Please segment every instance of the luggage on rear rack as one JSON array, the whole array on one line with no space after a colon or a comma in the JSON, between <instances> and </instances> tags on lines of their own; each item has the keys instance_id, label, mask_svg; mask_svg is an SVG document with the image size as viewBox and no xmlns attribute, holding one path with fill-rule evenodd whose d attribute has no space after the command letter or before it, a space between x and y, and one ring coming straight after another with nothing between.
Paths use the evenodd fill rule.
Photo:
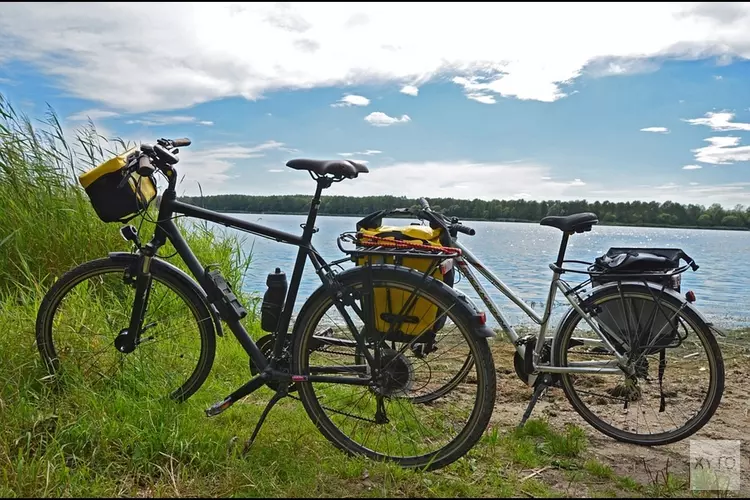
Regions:
<instances>
[{"instance_id":1,"label":"luggage on rear rack","mask_svg":"<svg viewBox=\"0 0 750 500\"><path fill-rule=\"evenodd\" d=\"M615 282L650 282L658 285L662 290L669 289L679 293L681 288L680 259L686 260L695 270L699 267L680 249L646 248L610 248L607 253L597 258L588 269L593 287ZM659 290L653 290L647 295L653 300L642 300L628 304L623 304L619 301L611 301L601 305L596 318L603 331L609 330L625 340L629 339L633 333L637 334L642 346L650 346L645 352L652 354L669 347L677 347L683 340L678 333L678 325L674 323L669 310L659 304L661 294Z\"/></svg>"},{"instance_id":2,"label":"luggage on rear rack","mask_svg":"<svg viewBox=\"0 0 750 500\"><path fill-rule=\"evenodd\" d=\"M382 225L382 216L399 211L376 212L358 222L356 235L357 249L353 254L353 259L358 266L385 264L393 264L411 268L427 274L453 288L454 282L453 253L458 253L458 249L446 248L445 244L450 242L449 235L445 234L442 228L433 228L423 225L390 226ZM387 334L387 340L411 342L416 335L421 338L417 341L428 341L434 338L434 334L442 329L446 322L446 314L434 304L422 298L409 301L412 293L388 289L379 288L374 291L375 329L382 334ZM392 333L393 325L400 323L398 330ZM408 309L404 311L404 305L409 305Z\"/></svg>"}]
</instances>

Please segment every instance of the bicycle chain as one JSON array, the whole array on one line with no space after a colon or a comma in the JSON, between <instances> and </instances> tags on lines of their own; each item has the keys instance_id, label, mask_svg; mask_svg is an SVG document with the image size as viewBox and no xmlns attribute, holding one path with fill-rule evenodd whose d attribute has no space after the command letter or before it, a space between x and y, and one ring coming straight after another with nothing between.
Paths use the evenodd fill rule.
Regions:
<instances>
[{"instance_id":1,"label":"bicycle chain","mask_svg":"<svg viewBox=\"0 0 750 500\"><path fill-rule=\"evenodd\" d=\"M369 419L348 413L344 411L334 409L321 404L321 408L332 412L338 414L367 422L374 423L378 423L373 419ZM325 346L324 347L316 350L316 351L342 355L351 356L353 353L346 353L335 351L328 350ZM288 397L298 401L302 401L300 397L289 394Z\"/></svg>"}]
</instances>

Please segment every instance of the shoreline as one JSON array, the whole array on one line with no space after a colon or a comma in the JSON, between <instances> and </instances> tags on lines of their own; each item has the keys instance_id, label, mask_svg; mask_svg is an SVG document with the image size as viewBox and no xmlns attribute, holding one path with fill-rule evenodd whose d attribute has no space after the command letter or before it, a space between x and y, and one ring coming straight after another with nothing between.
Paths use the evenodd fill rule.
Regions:
<instances>
[{"instance_id":1,"label":"shoreline","mask_svg":"<svg viewBox=\"0 0 750 500\"><path fill-rule=\"evenodd\" d=\"M614 223L599 221L598 226L649 228L676 229L711 230L728 231L745 232L750 231L750 228L725 226L700 226L678 225L663 225L652 223L630 224L632 223ZM308 212L292 212L270 211L259 213L243 211L227 210L213 210L220 213L233 214L272 215L293 215L306 216ZM539 221L516 219L494 219L472 218L460 218L463 221L497 222L539 224ZM333 214L319 213L317 216L359 218L363 217L368 214Z\"/></svg>"}]
</instances>

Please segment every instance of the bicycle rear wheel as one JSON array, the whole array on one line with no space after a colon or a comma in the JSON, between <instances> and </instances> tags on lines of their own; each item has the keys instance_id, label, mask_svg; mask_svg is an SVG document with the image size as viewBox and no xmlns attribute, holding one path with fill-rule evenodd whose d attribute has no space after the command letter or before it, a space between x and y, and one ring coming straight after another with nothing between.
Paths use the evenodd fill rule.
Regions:
<instances>
[{"instance_id":1,"label":"bicycle rear wheel","mask_svg":"<svg viewBox=\"0 0 750 500\"><path fill-rule=\"evenodd\" d=\"M139 399L158 399L169 397L177 401L185 401L203 384L211 369L215 354L215 331L212 316L200 296L163 263L153 260L151 271L153 279L144 317L141 342L132 353L124 354L116 349L115 340L120 332L128 327L135 297L135 284L125 277L131 262L112 259L108 257L84 263L65 274L50 288L39 309L36 327L37 347L49 373L59 379L64 379L79 387L126 390Z\"/></svg>"},{"instance_id":2,"label":"bicycle rear wheel","mask_svg":"<svg viewBox=\"0 0 750 500\"><path fill-rule=\"evenodd\" d=\"M607 327L605 332L612 343L629 357L629 364L635 371L635 375L596 373L560 374L562 388L572 406L588 423L601 432L619 441L641 445L663 445L687 438L704 426L714 414L723 394L725 376L722 355L709 326L681 300L660 290L636 284L624 284L597 291L586 301L587 309L598 311L597 322ZM579 313L573 312L562 324L552 346L553 365L566 367L576 363L592 361L614 361L614 356Z\"/></svg>"},{"instance_id":3,"label":"bicycle rear wheel","mask_svg":"<svg viewBox=\"0 0 750 500\"><path fill-rule=\"evenodd\" d=\"M437 306L446 319L445 329L455 330L454 342L463 344L466 352L442 360L454 378L465 365L468 354L473 362L467 375L455 384L451 391L427 403L415 398L425 379L418 374L420 367L408 355L408 344L395 347L383 338L367 339L367 349L374 359L373 365L367 362L355 339L363 329L363 321L357 321L354 334L337 308L337 301L322 287L311 296L295 323L293 357L293 372L299 374L331 373L334 378L329 382L298 382L299 394L307 413L323 435L339 448L350 454L363 455L371 459L394 461L404 467L441 468L460 458L474 446L486 429L494 407L496 384L494 365L487 341L476 334L467 315L441 283L431 278L424 280L420 274L393 268L372 268L372 292L382 290L416 296ZM352 320L360 316L354 309L367 307L358 294L370 288L364 271L342 273L340 279L346 291L339 305L346 303L347 296L355 299L345 308ZM352 385L334 382L336 377L362 377L369 385ZM373 376L376 366L379 373L377 379Z\"/></svg>"}]
</instances>

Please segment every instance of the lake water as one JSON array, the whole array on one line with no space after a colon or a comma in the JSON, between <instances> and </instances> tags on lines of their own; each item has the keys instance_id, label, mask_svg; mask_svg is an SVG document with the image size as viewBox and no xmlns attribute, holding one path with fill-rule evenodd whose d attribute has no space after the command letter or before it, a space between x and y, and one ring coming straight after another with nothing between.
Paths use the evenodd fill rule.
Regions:
<instances>
[{"instance_id":1,"label":"lake water","mask_svg":"<svg viewBox=\"0 0 750 500\"><path fill-rule=\"evenodd\" d=\"M696 305L711 322L726 328L750 327L750 268L747 261L750 256L750 231L733 231L595 226L592 232L571 236L567 258L591 261L612 247L623 246L664 248L669 247L681 248L697 262L700 268L696 273L689 269L682 276L682 291L693 290L697 297ZM551 275L548 264L555 259L562 233L558 230L529 223L515 223L472 221L466 223L477 231L474 237L459 235L465 245L490 269L537 311L542 311ZM281 268L290 280L296 255L295 247L251 235L243 235L245 251L252 252L252 264L243 286L249 292L264 293L266 276L277 267ZM335 241L341 233L354 230L358 217L321 216L316 224L320 231L314 235L313 245L327 261L344 258ZM259 223L295 234L301 234L300 224L306 219L303 215L231 214L238 218ZM484 280L485 287L513 325L532 324L528 317ZM305 271L297 302L297 309L321 282L309 264ZM481 301L465 279L455 285L483 309ZM554 319L559 318L567 307L554 307ZM386 219L385 223L404 225L412 221ZM568 281L575 282L575 275L569 275ZM343 267L354 265L348 261Z\"/></svg>"}]
</instances>

